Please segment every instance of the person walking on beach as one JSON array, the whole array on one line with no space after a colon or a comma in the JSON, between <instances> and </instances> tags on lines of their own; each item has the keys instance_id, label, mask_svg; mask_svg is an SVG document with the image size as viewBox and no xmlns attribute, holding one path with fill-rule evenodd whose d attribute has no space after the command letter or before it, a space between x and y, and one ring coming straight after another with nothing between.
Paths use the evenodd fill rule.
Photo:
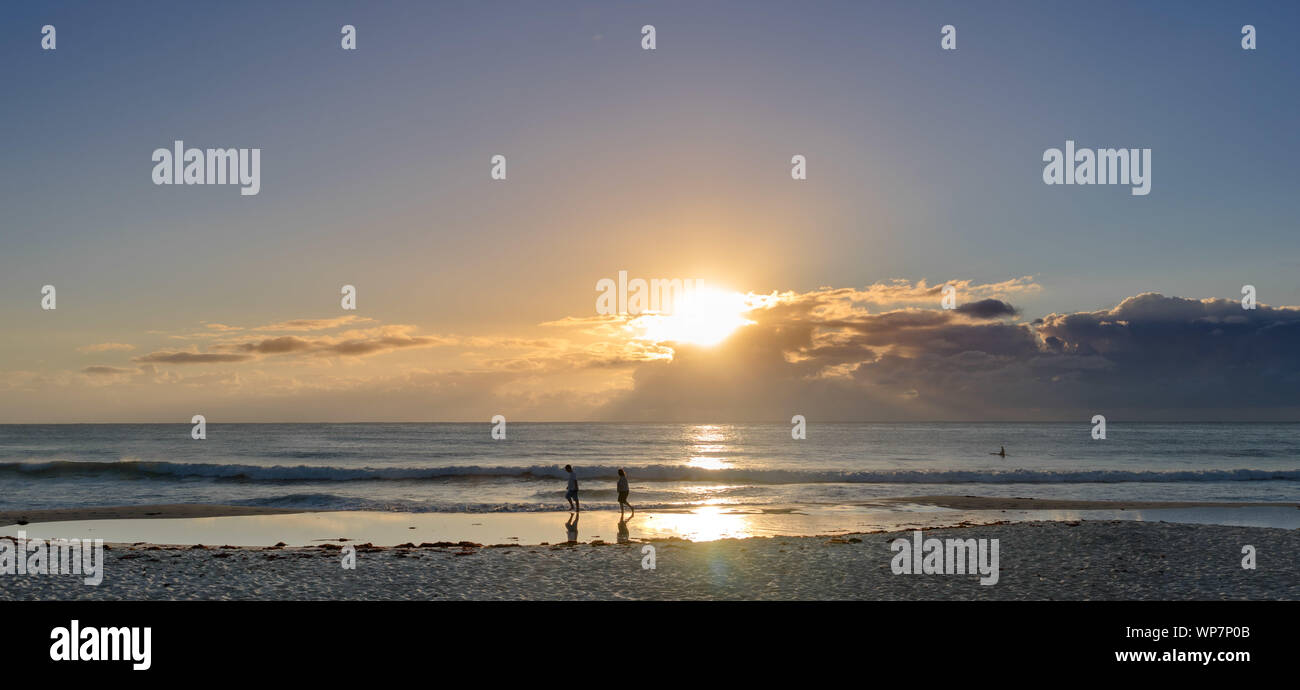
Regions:
<instances>
[{"instance_id":1,"label":"person walking on beach","mask_svg":"<svg viewBox=\"0 0 1300 690\"><path fill-rule=\"evenodd\" d=\"M620 509L620 520L624 511L624 505L631 511L631 515L635 516L635 510L627 500L629 492L628 480L625 472L621 467L618 471L617 492Z\"/></svg>"},{"instance_id":2,"label":"person walking on beach","mask_svg":"<svg viewBox=\"0 0 1300 690\"><path fill-rule=\"evenodd\" d=\"M568 482L565 497L569 503L571 511L580 512L580 503L578 497L578 483L576 475L571 465L566 465L564 469L568 474Z\"/></svg>"}]
</instances>

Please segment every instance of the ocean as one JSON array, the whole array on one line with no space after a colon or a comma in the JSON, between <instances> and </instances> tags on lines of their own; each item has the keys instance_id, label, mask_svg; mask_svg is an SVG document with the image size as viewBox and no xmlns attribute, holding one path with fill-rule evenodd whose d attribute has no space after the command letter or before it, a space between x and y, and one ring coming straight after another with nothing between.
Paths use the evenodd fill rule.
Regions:
<instances>
[{"instance_id":1,"label":"ocean","mask_svg":"<svg viewBox=\"0 0 1300 690\"><path fill-rule=\"evenodd\" d=\"M639 509L679 509L706 506L765 510L854 506L882 497L933 494L1107 500L1300 502L1300 424L1173 424L1109 423L1105 440L1093 440L1088 420L1079 423L810 423L806 439L794 440L787 424L687 424L509 423L505 440L492 440L490 423L208 424L206 440L191 440L189 424L53 425L0 425L0 509L31 509L167 503L206 503L305 509L464 513L525 512L565 510L563 465L572 464L580 475L583 509L616 509L616 468L625 468L631 481L631 502ZM989 455L1004 446L1008 456Z\"/></svg>"}]
</instances>

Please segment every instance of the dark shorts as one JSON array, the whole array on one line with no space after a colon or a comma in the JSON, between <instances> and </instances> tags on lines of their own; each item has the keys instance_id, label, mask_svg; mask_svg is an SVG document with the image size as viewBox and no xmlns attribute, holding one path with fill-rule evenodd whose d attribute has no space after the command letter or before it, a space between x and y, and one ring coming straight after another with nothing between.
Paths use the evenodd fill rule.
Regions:
<instances>
[{"instance_id":1,"label":"dark shorts","mask_svg":"<svg viewBox=\"0 0 1300 690\"><path fill-rule=\"evenodd\" d=\"M630 492L624 491L619 491L618 494L618 501L621 503L627 503L627 499Z\"/></svg>"},{"instance_id":2,"label":"dark shorts","mask_svg":"<svg viewBox=\"0 0 1300 690\"><path fill-rule=\"evenodd\" d=\"M566 491L565 496L566 500L576 500L578 496L578 492L576 491Z\"/></svg>"}]
</instances>

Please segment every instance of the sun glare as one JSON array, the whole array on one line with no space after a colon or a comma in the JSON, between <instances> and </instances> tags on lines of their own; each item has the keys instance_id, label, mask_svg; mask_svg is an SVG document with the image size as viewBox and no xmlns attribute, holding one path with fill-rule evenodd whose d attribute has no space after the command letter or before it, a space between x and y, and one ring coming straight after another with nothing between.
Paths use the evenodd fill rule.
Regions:
<instances>
[{"instance_id":1,"label":"sun glare","mask_svg":"<svg viewBox=\"0 0 1300 690\"><path fill-rule=\"evenodd\" d=\"M721 539L742 539L753 535L752 527L749 523L749 516L743 513L733 513L723 506L706 505L696 507L688 512L669 512L653 513L648 516L643 528L648 533L674 534L694 542L713 541Z\"/></svg>"},{"instance_id":2,"label":"sun glare","mask_svg":"<svg viewBox=\"0 0 1300 690\"><path fill-rule=\"evenodd\" d=\"M628 324L637 338L657 342L679 342L708 346L720 343L740 327L754 323L743 315L754 307L749 298L744 294L706 286L699 289L685 299L670 313L659 314L653 313L642 314L632 319Z\"/></svg>"}]
</instances>

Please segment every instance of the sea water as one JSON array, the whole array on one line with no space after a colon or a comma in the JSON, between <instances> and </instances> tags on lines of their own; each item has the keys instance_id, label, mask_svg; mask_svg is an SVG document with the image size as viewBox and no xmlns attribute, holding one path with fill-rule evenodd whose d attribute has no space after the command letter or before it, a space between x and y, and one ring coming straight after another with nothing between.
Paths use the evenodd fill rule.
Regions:
<instances>
[{"instance_id":1,"label":"sea water","mask_svg":"<svg viewBox=\"0 0 1300 690\"><path fill-rule=\"evenodd\" d=\"M942 494L1101 500L1271 502L1300 502L1300 424L1109 424L1105 440L1092 439L1090 423L808 423L807 439L795 440L786 424L693 424L509 423L506 439L493 440L490 424L208 424L206 440L192 440L188 424L52 425L0 425L0 510L168 503L213 503L287 508L421 512L528 512L566 509L564 464L577 469L584 509L616 508L616 469L625 468L631 480L631 502L641 510L710 507L752 510L851 507L883 497ZM1006 458L991 454L1005 446Z\"/></svg>"}]
</instances>

